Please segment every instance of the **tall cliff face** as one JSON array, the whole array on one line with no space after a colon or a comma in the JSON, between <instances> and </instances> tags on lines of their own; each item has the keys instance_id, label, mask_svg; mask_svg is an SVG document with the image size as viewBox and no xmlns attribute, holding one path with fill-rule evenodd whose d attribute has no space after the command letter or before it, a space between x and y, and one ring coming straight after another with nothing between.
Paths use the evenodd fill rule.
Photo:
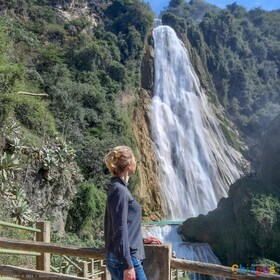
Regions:
<instances>
[{"instance_id":1,"label":"tall cliff face","mask_svg":"<svg viewBox=\"0 0 280 280\"><path fill-rule=\"evenodd\" d=\"M140 186L137 192L141 200L143 209L143 215L145 220L160 220L163 215L162 206L161 190L160 189L159 166L154 149L154 145L151 139L151 99L150 93L143 89L138 90L138 96L135 103L134 116L132 127L137 146L138 151L140 155L140 162L137 167L139 171L140 181Z\"/></svg>"},{"instance_id":2,"label":"tall cliff face","mask_svg":"<svg viewBox=\"0 0 280 280\"><path fill-rule=\"evenodd\" d=\"M138 153L140 157L140 161L138 165L138 168L140 180L140 185L137 193L142 203L144 220L159 220L163 217L162 200L162 193L160 187L160 174L158 161L156 157L151 132L151 115L152 93L154 81L154 54L153 47L148 43L145 44L145 52L142 59L141 70L141 84L142 88L137 91L134 103L132 129L136 141Z\"/></svg>"}]
</instances>

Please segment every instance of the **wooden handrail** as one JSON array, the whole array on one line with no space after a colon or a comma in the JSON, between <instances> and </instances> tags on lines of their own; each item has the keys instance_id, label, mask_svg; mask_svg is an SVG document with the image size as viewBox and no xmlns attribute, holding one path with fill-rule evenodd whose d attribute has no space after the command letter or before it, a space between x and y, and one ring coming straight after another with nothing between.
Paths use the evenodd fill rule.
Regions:
<instances>
[{"instance_id":1,"label":"wooden handrail","mask_svg":"<svg viewBox=\"0 0 280 280\"><path fill-rule=\"evenodd\" d=\"M86 278L75 276L66 275L58 273L47 272L35 270L16 267L12 266L4 265L0 267L0 275L7 276L9 276L13 278L26 279L31 279L29 278L36 279L49 279L53 280L57 279L62 280L85 280L89 278Z\"/></svg>"},{"instance_id":2,"label":"wooden handrail","mask_svg":"<svg viewBox=\"0 0 280 280\"><path fill-rule=\"evenodd\" d=\"M0 221L0 226L5 226L7 227L19 229L26 230L34 232L41 232L41 230L39 229L28 227L15 224L2 221Z\"/></svg>"},{"instance_id":3,"label":"wooden handrail","mask_svg":"<svg viewBox=\"0 0 280 280\"><path fill-rule=\"evenodd\" d=\"M41 254L37 252L29 252L25 251L13 250L0 249L0 254L8 254L19 255L34 256L40 256Z\"/></svg>"},{"instance_id":4,"label":"wooden handrail","mask_svg":"<svg viewBox=\"0 0 280 280\"><path fill-rule=\"evenodd\" d=\"M72 246L68 246L62 245L43 242L27 241L17 240L13 240L4 238L0 238L0 248L14 249L37 252L44 253L50 253L54 254L72 256L76 256L85 258L104 259L106 258L106 251L103 249L87 248L83 248Z\"/></svg>"},{"instance_id":5,"label":"wooden handrail","mask_svg":"<svg viewBox=\"0 0 280 280\"><path fill-rule=\"evenodd\" d=\"M260 274L250 271L252 272L244 272L238 271L232 272L232 268L220 265L187 260L183 259L179 259L173 258L171 260L171 268L175 269L179 269L197 273L210 275L218 277L222 277L230 279L238 279L247 280L252 279L256 280L271 279L280 279L280 275L272 274Z\"/></svg>"},{"instance_id":6,"label":"wooden handrail","mask_svg":"<svg viewBox=\"0 0 280 280\"><path fill-rule=\"evenodd\" d=\"M64 246L56 244L47 243L43 242L27 241L15 240L11 240L4 238L0 238L0 248L12 249L16 249L44 253L49 253L72 256L77 256L85 258L105 259L106 253L104 249L86 248L82 248L71 246ZM182 259L171 258L170 261L172 269L176 269L203 274L204 274L231 279L240 279L247 280L252 279L256 280L271 279L280 279L280 275L274 274L267 274L259 272L253 272L232 271L232 268L220 265L199 262ZM5 271L11 266L0 266L0 275L1 275L1 269ZM51 279L59 279L57 278L48 278ZM75 279L83 279L81 278L72 278ZM13 268L13 272L15 271Z\"/></svg>"}]
</instances>

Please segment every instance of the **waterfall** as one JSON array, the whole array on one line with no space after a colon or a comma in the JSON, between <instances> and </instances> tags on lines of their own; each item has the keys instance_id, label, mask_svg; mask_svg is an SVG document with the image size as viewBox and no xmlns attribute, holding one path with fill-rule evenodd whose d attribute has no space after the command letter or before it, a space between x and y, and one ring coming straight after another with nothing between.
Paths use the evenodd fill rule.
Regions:
<instances>
[{"instance_id":1,"label":"waterfall","mask_svg":"<svg viewBox=\"0 0 280 280\"><path fill-rule=\"evenodd\" d=\"M176 35L173 29L167 26L160 26L158 20L154 29L155 69L155 85L152 103L152 132L156 153L161 166L164 203L163 207L166 218L170 220L181 220L201 214L206 214L215 208L220 198L227 196L229 185L240 177L241 171L236 167L241 157L239 153L229 146L220 129L218 120L210 103L200 84L199 80L191 64L187 50ZM221 264L208 244L183 242L177 232L177 226L168 226L146 227L143 236L153 235L165 242L171 242L177 257L205 262ZM223 279L212 277L192 274L191 279Z\"/></svg>"},{"instance_id":2,"label":"waterfall","mask_svg":"<svg viewBox=\"0 0 280 280\"><path fill-rule=\"evenodd\" d=\"M150 236L148 235L157 236L161 240L168 243L172 243L172 248L173 252L176 252L176 257L178 258L191 260L204 262L217 264L221 264L218 258L214 254L211 249L209 245L205 243L197 243L183 242L181 238L177 232L178 226L164 225L166 226L149 226L143 229L143 236ZM193 280L203 280L210 279L221 280L225 278L215 277L190 273L189 277Z\"/></svg>"},{"instance_id":3,"label":"waterfall","mask_svg":"<svg viewBox=\"0 0 280 280\"><path fill-rule=\"evenodd\" d=\"M184 219L206 213L215 208L220 198L227 196L229 185L240 177L240 172L236 166L236 152L228 145L220 129L219 124L212 108L208 103L207 97L200 85L199 80L191 64L187 50L177 36L173 29L167 26L159 26L154 29L155 69L155 85L152 103L152 133L156 151L161 166L164 203L163 208L167 219L175 220Z\"/></svg>"}]
</instances>

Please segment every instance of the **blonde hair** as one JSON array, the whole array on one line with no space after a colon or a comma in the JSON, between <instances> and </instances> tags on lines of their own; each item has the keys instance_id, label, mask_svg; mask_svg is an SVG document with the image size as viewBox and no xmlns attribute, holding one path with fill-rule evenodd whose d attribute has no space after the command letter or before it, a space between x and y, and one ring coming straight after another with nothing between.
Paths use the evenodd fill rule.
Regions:
<instances>
[{"instance_id":1,"label":"blonde hair","mask_svg":"<svg viewBox=\"0 0 280 280\"><path fill-rule=\"evenodd\" d=\"M128 164L131 164L133 159L135 160L135 158L133 152L131 148L127 146L117 146L104 157L104 161L106 165L109 170L114 176L118 176L122 174Z\"/></svg>"}]
</instances>

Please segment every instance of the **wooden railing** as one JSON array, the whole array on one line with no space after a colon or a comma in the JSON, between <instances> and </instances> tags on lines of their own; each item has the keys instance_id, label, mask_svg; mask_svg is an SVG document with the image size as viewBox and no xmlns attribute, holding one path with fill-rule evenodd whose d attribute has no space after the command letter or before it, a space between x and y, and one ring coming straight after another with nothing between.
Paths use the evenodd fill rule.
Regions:
<instances>
[{"instance_id":1,"label":"wooden railing","mask_svg":"<svg viewBox=\"0 0 280 280\"><path fill-rule=\"evenodd\" d=\"M256 280L271 279L280 279L280 275L263 273L261 272L246 271L234 270L230 267L219 265L199 262L197 261L192 261L180 259L176 259L172 258L171 263L171 269L182 270L202 274L211 275L217 277L222 277L230 279L240 279L247 280L252 279Z\"/></svg>"},{"instance_id":2,"label":"wooden railing","mask_svg":"<svg viewBox=\"0 0 280 280\"><path fill-rule=\"evenodd\" d=\"M249 271L248 272L244 271L234 270L230 267L219 265L199 262L195 261L172 258L172 249L171 244L165 244L161 245L145 245L145 251L146 257L144 261L144 267L148 280L170 280L171 278L176 279L176 273L171 277L171 270L179 270L227 278L230 279L243 279L247 280L252 279L256 280L271 279L280 279L280 275L272 274L256 273ZM65 246L43 242L35 241L12 240L4 238L0 238L0 248L9 249L15 249L27 252L31 252L47 254L55 254L71 256L76 256L93 259L104 260L106 256L105 250L92 248L83 248L71 246ZM4 265L0 266L0 275L18 278L26 278L65 279L87 279L76 276L63 275L56 273L27 269ZM102 280L108 279L105 273Z\"/></svg>"},{"instance_id":3,"label":"wooden railing","mask_svg":"<svg viewBox=\"0 0 280 280\"><path fill-rule=\"evenodd\" d=\"M16 242L18 240L9 240L13 243L15 241L14 246L10 245L8 247L0 246L0 254L25 255L32 256L36 256L36 270L20 268L6 265L0 267L0 275L21 276L15 278L28 277L31 275L38 276L41 272L45 279L56 279L57 277L60 279L92 279L98 277L98 279L105 280L107 272L103 261L105 254L98 260L91 259L88 261L80 260L76 263L59 251L59 254L64 262L58 267L53 267L50 263L50 253L56 253L56 251L50 252L44 250L35 251L31 249L21 249L19 242ZM50 222L40 222L36 223L36 228L27 227L6 222L0 221L0 226L30 231L36 233L35 241L22 241L31 244L40 244L44 249L43 245L50 244ZM67 273L73 266L80 277L66 275L62 276L61 273ZM82 257L79 253L77 254L71 253L68 255L73 256ZM55 273L49 273L52 269ZM77 250L77 248L73 247L71 249ZM65 249L67 253L67 248L65 248Z\"/></svg>"},{"instance_id":4,"label":"wooden railing","mask_svg":"<svg viewBox=\"0 0 280 280\"><path fill-rule=\"evenodd\" d=\"M50 223L48 222L37 222L36 224L36 228L19 225L7 222L1 221L0 222L0 226L3 227L13 228L18 230L22 230L34 233L36 234L35 239L37 241L50 242ZM0 249L0 253L3 254L24 255L32 256L36 256L36 269L41 270L49 271L50 267L50 258L49 254L22 251L14 250L13 251Z\"/></svg>"}]
</instances>

